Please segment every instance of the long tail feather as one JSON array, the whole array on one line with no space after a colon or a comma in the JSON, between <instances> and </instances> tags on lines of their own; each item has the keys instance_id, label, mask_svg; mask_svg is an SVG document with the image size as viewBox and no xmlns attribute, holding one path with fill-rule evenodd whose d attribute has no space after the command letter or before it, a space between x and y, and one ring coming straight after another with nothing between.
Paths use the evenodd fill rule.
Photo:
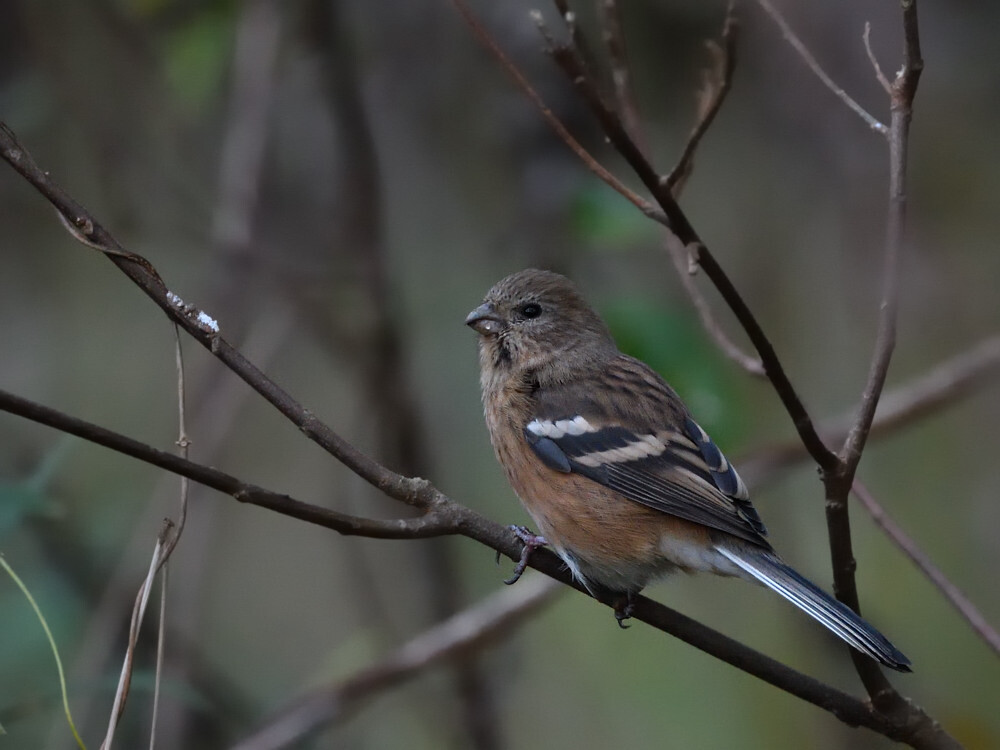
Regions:
<instances>
[{"instance_id":1,"label":"long tail feather","mask_svg":"<svg viewBox=\"0 0 1000 750\"><path fill-rule=\"evenodd\" d=\"M854 648L890 668L903 672L911 672L909 659L890 643L888 639L849 608L833 598L793 569L766 552L734 550L720 546L717 551L750 575L800 608Z\"/></svg>"}]
</instances>

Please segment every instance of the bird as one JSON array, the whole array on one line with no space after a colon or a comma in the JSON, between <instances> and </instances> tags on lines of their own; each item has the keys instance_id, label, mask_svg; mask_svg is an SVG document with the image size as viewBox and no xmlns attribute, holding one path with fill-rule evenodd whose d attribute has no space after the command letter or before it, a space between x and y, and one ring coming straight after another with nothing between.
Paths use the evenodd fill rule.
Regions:
<instances>
[{"instance_id":1,"label":"bird","mask_svg":"<svg viewBox=\"0 0 1000 750\"><path fill-rule=\"evenodd\" d=\"M465 321L477 333L484 415L494 452L511 486L536 525L537 534L521 526L511 526L525 545L510 584L522 573L534 548L549 545L589 593L608 592L615 600L615 616L622 627L631 615L634 598L650 581L677 571L706 572L761 583L794 604L859 652L896 671L911 672L909 659L872 625L785 563L768 540L766 527L751 502L746 484L676 393L656 371L639 360L620 352L608 327L569 279L552 271L529 269L511 274L494 285Z\"/></svg>"}]
</instances>

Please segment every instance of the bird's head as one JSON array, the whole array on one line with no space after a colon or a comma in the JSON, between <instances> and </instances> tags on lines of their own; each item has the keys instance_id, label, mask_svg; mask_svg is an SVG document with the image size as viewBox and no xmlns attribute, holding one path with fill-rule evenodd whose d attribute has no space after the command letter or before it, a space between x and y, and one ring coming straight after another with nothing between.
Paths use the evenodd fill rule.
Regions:
<instances>
[{"instance_id":1,"label":"bird's head","mask_svg":"<svg viewBox=\"0 0 1000 750\"><path fill-rule=\"evenodd\" d=\"M512 274L498 282L487 294L482 304L467 316L466 323L479 334L481 363L485 382L489 368L497 376L534 372L557 381L564 370L568 375L574 368L601 361L617 351L608 328L567 277L548 271L529 269Z\"/></svg>"}]
</instances>

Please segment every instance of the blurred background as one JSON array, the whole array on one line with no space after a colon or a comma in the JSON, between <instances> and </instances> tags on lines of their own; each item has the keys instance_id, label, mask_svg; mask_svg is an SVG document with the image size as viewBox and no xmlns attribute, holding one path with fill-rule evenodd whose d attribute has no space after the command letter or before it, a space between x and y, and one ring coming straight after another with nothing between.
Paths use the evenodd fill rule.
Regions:
<instances>
[{"instance_id":1,"label":"blurred background","mask_svg":"<svg viewBox=\"0 0 1000 750\"><path fill-rule=\"evenodd\" d=\"M672 382L730 457L738 459L795 433L772 390L722 357L700 327L653 224L586 171L476 41L448 1L10 0L0 27L0 113L42 166L130 249L150 259L173 291L218 319L228 340L344 437L399 471L428 477L449 496L504 524L528 520L496 466L481 417L475 338L462 321L496 279L530 265L571 274L607 318L624 349L648 361ZM167 655L159 747L227 748L312 688L345 679L449 615L502 589L511 564L469 539L383 541L343 537L194 487L186 531L171 563ZM855 405L867 372L877 314L887 189L886 143L820 85L753 2L739 8L742 29L733 91L703 143L681 204L760 319L814 417L836 417ZM489 648L376 695L338 723L292 745L305 748L740 747L881 748L889 745L645 625L619 631L608 609L568 590ZM71 707L89 747L98 747L109 714L133 601L164 516L177 516L177 478L13 416L0 414L0 553L20 573L49 620L65 661ZM916 102L910 166L910 246L903 262L899 338L890 389L998 332L1000 64L997 4L970 1L920 7L926 68ZM0 387L171 451L177 428L172 326L106 259L70 239L40 195L4 165L0 180ZM1000 623L997 431L1000 385L988 381L965 399L870 444L859 473L876 497L994 624ZM915 673L892 682L970 747L1000 747L1000 661L856 505L851 511L863 612L914 660ZM301 499L364 515L392 517L409 513L344 470L198 346L185 341L191 458ZM625 2L624 23L647 140L662 172L673 166L692 123L707 39L719 37L723 2ZM737 581L677 577L646 593L809 674L860 697L862 690L842 645L771 593ZM34 614L10 579L0 577L0 748L70 748L52 656ZM790 21L836 81L881 120L889 115L860 38L869 20L873 48L890 77L900 64L898 7L854 0L838 4L781 2ZM825 588L831 581L822 489L812 464L753 476L754 500L783 556ZM636 186L545 53L524 2L472 2L483 22L576 136L627 182ZM154 627L149 620L117 747L145 745L150 720ZM742 345L745 339L709 286L699 281L724 328ZM580 21L598 40L589 3Z\"/></svg>"}]
</instances>

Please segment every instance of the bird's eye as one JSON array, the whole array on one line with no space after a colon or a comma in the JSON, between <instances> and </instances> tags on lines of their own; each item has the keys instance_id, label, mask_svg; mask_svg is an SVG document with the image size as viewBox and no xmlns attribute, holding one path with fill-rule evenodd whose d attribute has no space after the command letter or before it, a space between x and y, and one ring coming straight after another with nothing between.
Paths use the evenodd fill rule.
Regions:
<instances>
[{"instance_id":1,"label":"bird's eye","mask_svg":"<svg viewBox=\"0 0 1000 750\"><path fill-rule=\"evenodd\" d=\"M541 314L542 310L541 306L536 303L526 303L520 307L520 312L523 317L529 319L537 318Z\"/></svg>"}]
</instances>

